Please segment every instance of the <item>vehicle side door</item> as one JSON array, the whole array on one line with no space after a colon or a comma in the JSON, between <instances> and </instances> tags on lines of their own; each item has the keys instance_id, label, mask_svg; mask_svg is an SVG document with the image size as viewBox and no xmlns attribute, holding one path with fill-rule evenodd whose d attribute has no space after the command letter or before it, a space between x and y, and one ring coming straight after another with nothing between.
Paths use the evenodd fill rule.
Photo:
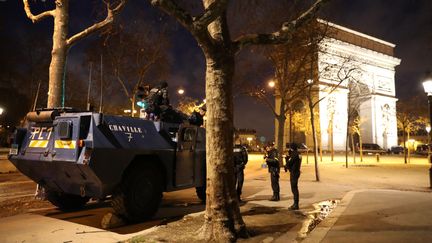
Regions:
<instances>
[{"instance_id":1,"label":"vehicle side door","mask_svg":"<svg viewBox=\"0 0 432 243\"><path fill-rule=\"evenodd\" d=\"M175 177L175 184L177 187L190 185L194 183L195 175L194 171L196 158L195 153L197 138L197 126L186 126L180 128L178 135L178 139L176 156Z\"/></svg>"}]
</instances>

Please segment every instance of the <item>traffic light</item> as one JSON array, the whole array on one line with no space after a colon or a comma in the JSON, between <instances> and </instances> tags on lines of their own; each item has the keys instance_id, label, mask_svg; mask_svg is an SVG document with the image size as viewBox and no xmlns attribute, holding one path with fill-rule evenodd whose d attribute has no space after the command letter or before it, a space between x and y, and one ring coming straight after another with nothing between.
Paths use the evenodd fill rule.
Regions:
<instances>
[{"instance_id":1,"label":"traffic light","mask_svg":"<svg viewBox=\"0 0 432 243\"><path fill-rule=\"evenodd\" d=\"M147 108L148 105L145 99L147 97L148 93L148 87L145 87L139 86L136 94L135 101L136 99L136 104L140 107L144 109Z\"/></svg>"}]
</instances>

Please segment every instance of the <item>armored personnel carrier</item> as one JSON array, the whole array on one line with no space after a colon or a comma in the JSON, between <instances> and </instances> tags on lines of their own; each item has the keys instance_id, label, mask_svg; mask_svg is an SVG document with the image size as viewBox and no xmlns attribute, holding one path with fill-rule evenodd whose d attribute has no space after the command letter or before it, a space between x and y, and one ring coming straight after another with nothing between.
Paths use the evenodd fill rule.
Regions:
<instances>
[{"instance_id":1,"label":"armored personnel carrier","mask_svg":"<svg viewBox=\"0 0 432 243\"><path fill-rule=\"evenodd\" d=\"M103 199L110 196L113 209L118 214L132 221L138 221L151 217L157 210L164 192L195 187L199 198L205 201L205 129L193 125L156 122L136 118L106 115L100 113L78 112L68 109L50 109L27 113L27 127L18 129L8 159L16 166L18 170L36 182L45 191L45 198L60 209L67 210L79 208L85 205L90 198Z\"/></svg>"}]
</instances>

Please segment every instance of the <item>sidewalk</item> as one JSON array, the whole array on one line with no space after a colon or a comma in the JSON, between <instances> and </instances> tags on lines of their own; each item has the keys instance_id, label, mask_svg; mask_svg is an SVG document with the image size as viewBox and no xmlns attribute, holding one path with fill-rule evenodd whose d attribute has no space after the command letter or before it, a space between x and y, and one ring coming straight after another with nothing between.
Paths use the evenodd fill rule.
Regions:
<instances>
[{"instance_id":1,"label":"sidewalk","mask_svg":"<svg viewBox=\"0 0 432 243\"><path fill-rule=\"evenodd\" d=\"M432 193L385 190L358 190L349 192L343 199L338 207L332 212L328 218L321 222L303 242L307 243L320 242L392 242L432 242Z\"/></svg>"}]
</instances>

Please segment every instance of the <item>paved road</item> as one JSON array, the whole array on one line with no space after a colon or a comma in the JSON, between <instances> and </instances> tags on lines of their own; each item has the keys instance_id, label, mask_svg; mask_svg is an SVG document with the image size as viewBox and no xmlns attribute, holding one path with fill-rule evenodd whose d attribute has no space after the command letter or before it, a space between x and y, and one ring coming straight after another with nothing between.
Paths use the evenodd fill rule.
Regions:
<instances>
[{"instance_id":1,"label":"paved road","mask_svg":"<svg viewBox=\"0 0 432 243\"><path fill-rule=\"evenodd\" d=\"M134 224L116 228L109 231L102 230L100 226L100 221L105 214L111 212L109 201L103 203L91 202L82 210L74 212L62 212L49 204L43 208L37 209L32 209L30 214L22 214L6 218L0 219L0 242L20 242L24 240L28 242L64 242L71 240L88 242L92 242L93 237L100 239L104 239L108 242L115 242L132 237L135 233L150 229L155 226L167 224L169 222L180 219L185 215L203 211L205 207L197 197L194 188L176 192L164 193L163 201L159 210L153 219L139 224ZM36 184L20 173L10 173L8 174L0 174L0 206L2 201L10 200L17 200L34 194ZM251 160L247 168L245 179L249 181L255 181L260 183L267 178L267 171L261 168L262 159L262 155L250 155ZM258 192L260 187L245 186L243 196L247 197ZM22 226L26 224L26 234L22 234ZM46 235L54 236L48 239Z\"/></svg>"},{"instance_id":2,"label":"paved road","mask_svg":"<svg viewBox=\"0 0 432 243\"><path fill-rule=\"evenodd\" d=\"M155 230L154 225L163 225L176 220L186 214L203 211L204 207L198 200L193 189L164 194L164 199L160 210L154 219L141 224L130 225L110 231L101 230L99 226L100 220L104 214L110 211L108 204L89 204L85 210L69 213L63 213L52 207L48 208L35 210L30 214L22 214L11 217L0 219L0 242L20 242L24 240L28 242L65 242L73 240L73 242L115 242L127 239L135 235ZM355 166L351 165L349 169L344 168L343 163L329 163L325 162L321 164L321 183L315 182L314 167L311 162L304 164L302 168L303 172L300 179L301 211L306 212L310 210L313 203L329 199L340 199L354 191L371 188L378 189L397 189L402 193L408 190L430 192L426 165L405 165L398 162L392 156L377 163L359 163ZM271 202L267 200L271 194L267 171L261 168L262 157L254 156L247 167L243 198L250 204L276 208L287 208L292 202L292 198L289 188L289 179L286 173L281 174L281 202ZM372 217L374 213L364 214L361 210L354 215L365 215L369 218L364 221L358 221L357 226L347 226L347 221L340 221L336 224L337 218L335 217L334 223L336 231L328 231L323 236L334 237L335 241L328 237L329 242L336 242L352 232L360 232L361 224L378 218ZM344 212L356 212L358 205L370 205L371 209L377 207L378 213L386 205L385 201L390 199L393 203L402 202L403 193L396 198L390 196L382 198L374 195L378 199L372 203L363 199L369 197L358 193ZM26 184L22 179L10 178L5 181L0 179L0 189L2 182L4 187L9 189L19 183ZM411 210L404 209L403 218L406 222L410 221L416 227L417 217L422 214L410 214ZM280 238L278 242L289 242L297 237L297 228L293 227L285 236ZM253 223L259 223L259 229L263 229L262 222L257 222L251 214L250 216L245 216L248 226L253 227ZM422 205L426 207L432 204L430 193L426 193ZM282 219L276 215L272 222L276 225ZM409 207L418 207L413 198ZM396 225L397 218L388 224ZM338 210L343 209L343 204L335 209ZM396 204L392 213L399 208ZM322 231L319 226L314 232ZM274 217L270 214L265 214L266 217ZM320 225L325 226L327 221ZM327 239L321 236L320 240ZM396 161L395 165L389 164ZM374 224L379 228L380 224ZM341 218L345 215L340 213ZM360 203L355 204L358 199ZM427 211L428 218L431 218Z\"/></svg>"}]
</instances>

